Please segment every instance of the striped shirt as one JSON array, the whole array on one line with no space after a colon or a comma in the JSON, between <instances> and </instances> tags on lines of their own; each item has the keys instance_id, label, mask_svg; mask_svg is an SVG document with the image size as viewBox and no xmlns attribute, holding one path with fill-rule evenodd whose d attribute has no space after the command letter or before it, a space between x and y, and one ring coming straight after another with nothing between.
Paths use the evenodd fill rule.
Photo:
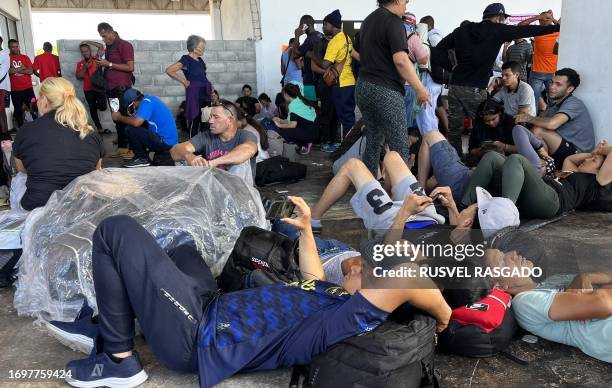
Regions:
<instances>
[{"instance_id":1,"label":"striped shirt","mask_svg":"<svg viewBox=\"0 0 612 388\"><path fill-rule=\"evenodd\" d=\"M531 44L526 40L521 40L521 41L511 46L507 49L507 60L508 62L512 61L517 62L521 65L520 79L527 82L527 64L531 55L533 54L533 48Z\"/></svg>"}]
</instances>

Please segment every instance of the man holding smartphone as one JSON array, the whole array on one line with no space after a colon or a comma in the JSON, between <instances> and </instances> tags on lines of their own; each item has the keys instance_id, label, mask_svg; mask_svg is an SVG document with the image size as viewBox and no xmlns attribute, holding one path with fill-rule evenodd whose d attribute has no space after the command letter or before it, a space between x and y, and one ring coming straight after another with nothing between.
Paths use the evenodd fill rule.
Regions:
<instances>
[{"instance_id":1,"label":"man holding smartphone","mask_svg":"<svg viewBox=\"0 0 612 388\"><path fill-rule=\"evenodd\" d=\"M300 18L299 26L296 28L292 52L295 59L302 57L304 58L304 66L302 70L304 85L304 97L311 101L317 101L316 86L319 78L313 71L311 66L312 60L306 56L307 52L313 51L315 47L320 45L323 39L323 34L315 30L314 23L315 23L314 18L310 15L305 15ZM300 46L300 37L305 34L308 36Z\"/></svg>"},{"instance_id":2,"label":"man holding smartphone","mask_svg":"<svg viewBox=\"0 0 612 388\"><path fill-rule=\"evenodd\" d=\"M123 94L132 87L134 80L133 74L134 68L134 50L132 44L120 38L118 34L110 24L103 22L98 25L98 31L106 46L102 57L96 60L97 65L104 68L104 72L106 81L106 92L109 102L112 111L118 111L124 116L128 116L127 107L123 102L124 101ZM124 123L115 121L117 133L117 140L118 148L110 157L122 157L128 160L133 158L134 154L130 151Z\"/></svg>"}]
</instances>

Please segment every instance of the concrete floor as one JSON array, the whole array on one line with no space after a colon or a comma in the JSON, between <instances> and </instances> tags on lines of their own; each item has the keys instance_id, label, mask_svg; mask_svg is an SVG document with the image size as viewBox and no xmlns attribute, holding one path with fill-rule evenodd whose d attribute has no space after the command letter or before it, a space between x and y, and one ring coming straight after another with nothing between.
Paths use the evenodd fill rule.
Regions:
<instances>
[{"instance_id":1,"label":"concrete floor","mask_svg":"<svg viewBox=\"0 0 612 388\"><path fill-rule=\"evenodd\" d=\"M521 366L502 356L483 359L473 359L440 353L436 358L436 367L441 371L443 387L609 387L612 380L612 365L600 362L583 354L576 349L540 339L535 345L522 342L520 334L511 346L510 353L530 362L528 366ZM84 356L64 347L47 334L45 330L34 325L31 317L18 317L12 305L13 290L1 289L0 297L0 387L53 387L62 385L62 380L9 380L10 370L27 369L60 370L68 361ZM609 267L612 262L610 255L612 251L612 214L590 213L579 212L531 232L545 246L551 266L568 273ZM277 190L287 190L292 194L301 194L311 206L316 200L331 177L330 164L324 154L316 152L311 158L300 158L309 167L309 175L306 181L292 185L264 188L262 192L272 195ZM364 236L363 226L350 209L348 194L341 202L329 212L324 220L324 237L334 237L357 246ZM150 379L142 387L160 387L197 386L197 376L173 373L158 364L140 337L136 344ZM274 371L234 376L217 386L221 387L287 387L290 379L290 370ZM105 166L117 166L119 161L105 161ZM110 147L110 138L105 139Z\"/></svg>"}]
</instances>

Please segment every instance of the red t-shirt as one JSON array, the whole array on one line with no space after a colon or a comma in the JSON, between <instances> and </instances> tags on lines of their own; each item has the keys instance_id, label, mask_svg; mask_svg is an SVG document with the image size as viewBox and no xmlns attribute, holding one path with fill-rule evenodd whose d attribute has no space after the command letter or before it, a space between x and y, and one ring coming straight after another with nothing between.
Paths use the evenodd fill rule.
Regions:
<instances>
[{"instance_id":1,"label":"red t-shirt","mask_svg":"<svg viewBox=\"0 0 612 388\"><path fill-rule=\"evenodd\" d=\"M46 52L37 56L36 55L33 65L33 69L39 74L41 82L50 77L60 77L61 75L60 64L58 56L54 55L54 54Z\"/></svg>"},{"instance_id":2,"label":"red t-shirt","mask_svg":"<svg viewBox=\"0 0 612 388\"><path fill-rule=\"evenodd\" d=\"M111 46L106 46L105 55L106 60L115 64L126 64L130 61L134 61L134 50L132 44L117 37L113 45ZM106 80L106 90L112 90L118 87L124 87L128 88L132 86L132 73L115 70L111 68L106 68L105 72Z\"/></svg>"},{"instance_id":3,"label":"red t-shirt","mask_svg":"<svg viewBox=\"0 0 612 388\"><path fill-rule=\"evenodd\" d=\"M96 70L97 66L94 60L98 58L97 54L96 56L92 57L92 60L82 80L83 82L83 91L89 91L93 89L90 77ZM76 74L86 65L86 61L84 59L77 63L76 68Z\"/></svg>"},{"instance_id":4,"label":"red t-shirt","mask_svg":"<svg viewBox=\"0 0 612 388\"><path fill-rule=\"evenodd\" d=\"M32 82L31 75L18 73L10 74L11 90L14 91L21 91L26 90L32 87ZM10 55L11 67L16 68L24 66L27 67L32 67L32 63L27 55L20 54L18 55Z\"/></svg>"}]
</instances>

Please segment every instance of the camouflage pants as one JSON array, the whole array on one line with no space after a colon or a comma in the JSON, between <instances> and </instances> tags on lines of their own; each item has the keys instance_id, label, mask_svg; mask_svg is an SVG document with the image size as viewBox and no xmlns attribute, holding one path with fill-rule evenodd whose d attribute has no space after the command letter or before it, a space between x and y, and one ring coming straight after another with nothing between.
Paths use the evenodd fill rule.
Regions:
<instances>
[{"instance_id":1,"label":"camouflage pants","mask_svg":"<svg viewBox=\"0 0 612 388\"><path fill-rule=\"evenodd\" d=\"M474 119L479 105L486 99L487 95L485 89L464 86L450 85L448 97L449 107L448 115L449 125L449 141L457 151L459 155L463 154L461 137L464 126L464 117L468 116Z\"/></svg>"}]
</instances>

